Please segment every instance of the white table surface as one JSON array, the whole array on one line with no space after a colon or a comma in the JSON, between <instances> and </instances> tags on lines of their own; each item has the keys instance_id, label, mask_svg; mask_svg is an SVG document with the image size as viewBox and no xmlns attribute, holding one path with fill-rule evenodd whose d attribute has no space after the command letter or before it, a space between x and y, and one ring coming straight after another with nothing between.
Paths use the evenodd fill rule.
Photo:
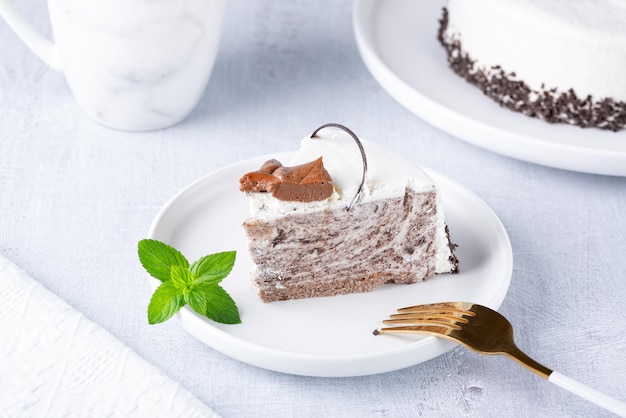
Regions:
<instances>
[{"instance_id":1,"label":"white table surface","mask_svg":"<svg viewBox=\"0 0 626 418\"><path fill-rule=\"evenodd\" d=\"M231 2L227 11L222 43L211 82L198 107L188 119L171 129L146 133L126 133L106 129L88 120L77 107L61 74L49 70L0 21L0 252L65 301L104 328L224 417L340 416L345 417L432 416L528 417L545 416L610 416L602 410L554 386L501 357L486 357L458 348L429 362L386 374L352 378L315 378L287 375L250 366L220 354L191 337L174 322L148 326L145 309L151 292L135 251L138 240L144 238L157 211L179 189L212 170L251 156L296 149L299 139L324 122L338 122L466 185L484 199L500 217L510 236L515 257L511 288L500 310L515 324L518 346L544 364L615 397L626 400L626 324L621 303L626 299L626 179L563 171L506 158L462 142L420 120L396 103L370 76L357 51L352 30L350 1L260 1ZM21 0L19 6L41 30L50 33L44 0Z\"/></svg>"}]
</instances>

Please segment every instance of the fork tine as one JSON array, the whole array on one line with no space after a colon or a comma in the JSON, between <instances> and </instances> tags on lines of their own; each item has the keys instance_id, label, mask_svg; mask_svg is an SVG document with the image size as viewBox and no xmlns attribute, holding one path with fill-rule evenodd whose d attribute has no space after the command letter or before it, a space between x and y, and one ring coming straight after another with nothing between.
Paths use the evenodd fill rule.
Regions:
<instances>
[{"instance_id":1,"label":"fork tine","mask_svg":"<svg viewBox=\"0 0 626 418\"><path fill-rule=\"evenodd\" d=\"M475 314L469 310L474 304L461 302L444 302L442 303L437 303L421 305L412 306L398 309L398 312L404 313L434 314L432 313L455 315L474 316Z\"/></svg>"},{"instance_id":2,"label":"fork tine","mask_svg":"<svg viewBox=\"0 0 626 418\"><path fill-rule=\"evenodd\" d=\"M424 319L425 320L384 320L383 323L389 325L400 325L403 327L391 327L394 328L406 328L422 326L425 327L434 326L443 328L451 330L460 330L462 327L451 322Z\"/></svg>"},{"instance_id":3,"label":"fork tine","mask_svg":"<svg viewBox=\"0 0 626 418\"><path fill-rule=\"evenodd\" d=\"M466 324L470 321L466 317L471 317L476 314L469 310L474 304L461 302L442 302L405 307L397 310L398 313L390 315L390 319L384 320L382 323L392 325L400 325L400 326L380 328L374 331L375 335L386 333L423 334L431 335L448 338L458 342L455 338L450 337L450 333L454 331L458 331L462 329L461 324Z\"/></svg>"},{"instance_id":4,"label":"fork tine","mask_svg":"<svg viewBox=\"0 0 626 418\"><path fill-rule=\"evenodd\" d=\"M384 320L382 322L387 325L392 325L415 326L419 325L428 326L435 326L444 327L451 330L460 330L461 326L459 325L469 322L464 318L459 318L451 316L442 315L432 316L425 316L409 314L405 316L394 316L390 319Z\"/></svg>"},{"instance_id":5,"label":"fork tine","mask_svg":"<svg viewBox=\"0 0 626 418\"><path fill-rule=\"evenodd\" d=\"M437 308L427 309L415 309L420 307L410 307L397 310L405 313L394 314L390 315L390 319L383 320L383 324L396 325L404 325L395 327L387 327L380 329L374 331L375 335L382 333L420 333L439 336L446 336L453 331L461 330L462 328L459 324L469 323L467 319L463 318L464 310L458 316L449 309L443 310Z\"/></svg>"},{"instance_id":6,"label":"fork tine","mask_svg":"<svg viewBox=\"0 0 626 418\"><path fill-rule=\"evenodd\" d=\"M444 303L438 303L423 305L419 305L402 308L397 310L398 313L390 315L390 319L382 321L387 324L403 324L405 325L423 323L432 323L432 321L438 321L439 325L446 326L454 325L454 329L460 329L456 324L465 324L469 322L467 318L475 315L474 312L468 310L473 304L457 302L446 302Z\"/></svg>"},{"instance_id":7,"label":"fork tine","mask_svg":"<svg viewBox=\"0 0 626 418\"><path fill-rule=\"evenodd\" d=\"M390 315L390 320L382 321L389 324L394 322L386 322L391 320L395 320L402 321L398 323L405 323L415 321L425 321L436 320L443 321L451 323L468 323L469 320L461 316L456 316L451 314L445 313L406 313L394 314Z\"/></svg>"},{"instance_id":8,"label":"fork tine","mask_svg":"<svg viewBox=\"0 0 626 418\"><path fill-rule=\"evenodd\" d=\"M449 324L444 325L432 324L425 324L421 325L404 326L392 327L387 327L374 330L374 335L389 333L412 334L418 333L438 336L441 337L445 337L451 330Z\"/></svg>"}]
</instances>

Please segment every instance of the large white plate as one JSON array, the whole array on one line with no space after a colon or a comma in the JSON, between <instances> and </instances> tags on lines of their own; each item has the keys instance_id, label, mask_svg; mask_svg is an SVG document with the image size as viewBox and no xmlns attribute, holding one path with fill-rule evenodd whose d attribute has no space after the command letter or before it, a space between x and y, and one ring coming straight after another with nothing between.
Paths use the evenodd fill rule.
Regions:
<instances>
[{"instance_id":1,"label":"large white plate","mask_svg":"<svg viewBox=\"0 0 626 418\"><path fill-rule=\"evenodd\" d=\"M590 173L626 176L626 131L612 132L565 125L553 125L503 108L483 95L481 91L454 74L447 64L445 52L436 39L438 24L445 1L441 0L416 1L398 0L355 0L353 11L355 35L360 52L367 67L374 77L389 94L410 111L435 126L457 137L480 147L511 157L548 166Z\"/></svg>"},{"instance_id":2,"label":"large white plate","mask_svg":"<svg viewBox=\"0 0 626 418\"><path fill-rule=\"evenodd\" d=\"M191 261L215 251L237 250L237 259L233 272L221 283L239 305L242 323L237 325L221 325L199 316L186 307L176 317L188 332L211 347L233 358L264 368L287 373L315 376L353 376L381 373L414 365L439 355L454 347L453 343L433 337L373 335L372 331L381 325L381 321L400 307L439 301L466 301L480 303L498 309L509 287L512 271L512 252L507 234L498 218L484 202L462 186L436 173L430 172L442 190L446 217L453 241L459 245L460 273L456 275L440 275L426 282L410 285L384 285L370 293L267 303L263 303L250 288L250 274L252 263L247 250L247 242L241 225L248 213L248 203L238 188L238 179L245 173L256 169L270 157L288 162L293 153L257 158L220 169L200 179L177 194L162 209L151 226L149 237L166 242L181 250ZM156 279L150 278L153 288L160 284Z\"/></svg>"}]
</instances>

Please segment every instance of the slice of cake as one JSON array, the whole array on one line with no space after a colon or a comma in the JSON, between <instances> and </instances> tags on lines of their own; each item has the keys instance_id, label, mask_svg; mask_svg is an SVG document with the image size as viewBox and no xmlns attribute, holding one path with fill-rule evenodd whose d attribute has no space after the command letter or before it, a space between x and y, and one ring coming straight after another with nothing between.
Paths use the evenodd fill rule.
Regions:
<instances>
[{"instance_id":1,"label":"slice of cake","mask_svg":"<svg viewBox=\"0 0 626 418\"><path fill-rule=\"evenodd\" d=\"M595 127L616 131L624 128L626 124L626 31L626 6L624 2L609 0L586 1L528 0L449 0L441 18L438 40L446 49L450 66L456 73L481 89L486 95L505 107L550 122L571 124L583 127Z\"/></svg>"},{"instance_id":2,"label":"slice of cake","mask_svg":"<svg viewBox=\"0 0 626 418\"><path fill-rule=\"evenodd\" d=\"M370 291L383 283L415 283L431 277L435 274L457 272L457 263L444 221L441 198L433 181L423 170L383 147L371 142L360 142L350 130L337 124L328 124L317 130L313 135L302 140L300 149L286 168L277 160L270 160L257 171L246 174L240 179L241 189L248 196L251 216L243 223L249 242L249 250L255 265L252 277L261 299L265 302Z\"/></svg>"}]
</instances>

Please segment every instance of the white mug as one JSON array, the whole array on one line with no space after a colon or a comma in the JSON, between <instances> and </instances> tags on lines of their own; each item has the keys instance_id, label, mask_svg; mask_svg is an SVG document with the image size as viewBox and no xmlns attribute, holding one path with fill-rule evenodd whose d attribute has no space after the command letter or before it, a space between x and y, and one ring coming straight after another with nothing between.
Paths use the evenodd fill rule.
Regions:
<instances>
[{"instance_id":1,"label":"white mug","mask_svg":"<svg viewBox=\"0 0 626 418\"><path fill-rule=\"evenodd\" d=\"M203 94L210 77L218 48L226 0L47 0L54 41L50 41L34 29L20 14L10 0L0 0L0 14L22 40L45 62L52 68L63 72L74 97L86 114L96 121L111 128L135 131L162 129L183 120L193 109Z\"/></svg>"}]
</instances>

